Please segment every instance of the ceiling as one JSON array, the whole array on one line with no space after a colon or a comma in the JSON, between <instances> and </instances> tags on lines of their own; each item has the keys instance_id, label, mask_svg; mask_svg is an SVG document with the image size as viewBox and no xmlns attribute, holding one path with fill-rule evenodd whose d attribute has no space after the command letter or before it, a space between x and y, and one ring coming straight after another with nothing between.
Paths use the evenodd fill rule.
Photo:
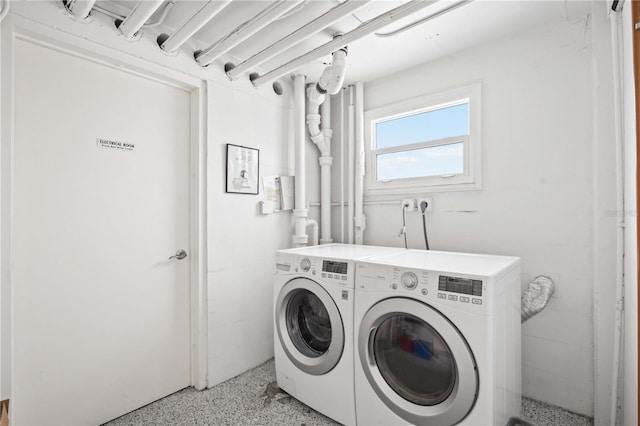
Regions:
<instances>
[{"instance_id":1,"label":"ceiling","mask_svg":"<svg viewBox=\"0 0 640 426\"><path fill-rule=\"evenodd\" d=\"M352 83L356 81L368 82L394 73L400 70L517 32L524 31L555 22L580 18L589 12L591 3L587 1L565 0L475 0L434 19L392 37L381 37L373 33L348 45L346 83ZM220 69L227 60L237 64L344 1L332 0L306 0L302 6L294 9L244 42L231 49L223 60L219 60ZM254 71L263 74L312 49L330 41L336 32L348 33L364 22L407 2L407 0L375 0L331 26L262 64ZM234 0L181 48L193 50L205 49L266 8L272 0ZM157 32L170 34L205 4L205 0L177 0L167 14L161 26L149 29ZM442 0L405 19L397 21L377 32L390 32L455 3L448 0ZM331 57L327 56L313 61L296 71L306 75L311 79L317 79ZM132 0L98 1L101 6L124 14L138 2ZM159 17L162 8L154 16Z\"/></svg>"}]
</instances>

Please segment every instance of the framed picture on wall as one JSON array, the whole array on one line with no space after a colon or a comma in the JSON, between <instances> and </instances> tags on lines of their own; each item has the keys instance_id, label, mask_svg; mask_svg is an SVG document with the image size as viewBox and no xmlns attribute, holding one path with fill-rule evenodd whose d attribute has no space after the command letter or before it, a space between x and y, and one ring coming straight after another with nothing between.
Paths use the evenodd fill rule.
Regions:
<instances>
[{"instance_id":1,"label":"framed picture on wall","mask_svg":"<svg viewBox=\"0 0 640 426\"><path fill-rule=\"evenodd\" d=\"M258 195L259 191L259 150L255 149L231 144L227 144L226 193L237 193Z\"/></svg>"}]
</instances>

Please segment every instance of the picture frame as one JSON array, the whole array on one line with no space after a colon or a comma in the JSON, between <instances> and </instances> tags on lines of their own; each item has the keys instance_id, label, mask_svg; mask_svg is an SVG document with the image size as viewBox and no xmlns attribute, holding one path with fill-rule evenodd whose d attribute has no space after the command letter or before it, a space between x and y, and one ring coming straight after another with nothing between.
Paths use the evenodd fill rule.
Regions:
<instances>
[{"instance_id":1,"label":"picture frame","mask_svg":"<svg viewBox=\"0 0 640 426\"><path fill-rule=\"evenodd\" d=\"M226 193L234 193L256 195L259 193L259 150L254 148L231 144L226 144Z\"/></svg>"}]
</instances>

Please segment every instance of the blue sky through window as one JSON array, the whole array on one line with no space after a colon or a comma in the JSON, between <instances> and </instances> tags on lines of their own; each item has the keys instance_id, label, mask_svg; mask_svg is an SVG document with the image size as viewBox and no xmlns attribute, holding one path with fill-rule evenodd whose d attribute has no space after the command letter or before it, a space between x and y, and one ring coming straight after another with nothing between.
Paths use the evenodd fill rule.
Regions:
<instances>
[{"instance_id":1,"label":"blue sky through window","mask_svg":"<svg viewBox=\"0 0 640 426\"><path fill-rule=\"evenodd\" d=\"M377 155L377 180L387 180L418 177L426 177L453 174L459 174L463 173L464 162L463 159L463 143L452 143L454 144L443 145L413 150Z\"/></svg>"},{"instance_id":2,"label":"blue sky through window","mask_svg":"<svg viewBox=\"0 0 640 426\"><path fill-rule=\"evenodd\" d=\"M403 117L376 123L375 127L376 135L376 149L388 148L464 135L469 135L469 103L462 104ZM463 173L464 166L463 143L453 143L451 144L377 155L377 180L386 180L416 177L424 177Z\"/></svg>"},{"instance_id":3,"label":"blue sky through window","mask_svg":"<svg viewBox=\"0 0 640 426\"><path fill-rule=\"evenodd\" d=\"M376 149L398 146L469 134L469 118L468 103L463 104L426 112L376 123Z\"/></svg>"}]
</instances>

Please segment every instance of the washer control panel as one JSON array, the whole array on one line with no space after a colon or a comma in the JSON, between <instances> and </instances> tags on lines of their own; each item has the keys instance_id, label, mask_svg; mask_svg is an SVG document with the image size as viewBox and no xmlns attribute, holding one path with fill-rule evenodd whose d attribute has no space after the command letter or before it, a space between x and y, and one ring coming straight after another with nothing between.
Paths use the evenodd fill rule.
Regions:
<instances>
[{"instance_id":1,"label":"washer control panel","mask_svg":"<svg viewBox=\"0 0 640 426\"><path fill-rule=\"evenodd\" d=\"M491 306L487 306L488 302L487 296L486 279L482 277L473 277L443 273L442 272L367 263L357 263L356 286L361 291L387 291L393 294L409 296L437 303L471 312L482 313L490 312Z\"/></svg>"}]
</instances>

